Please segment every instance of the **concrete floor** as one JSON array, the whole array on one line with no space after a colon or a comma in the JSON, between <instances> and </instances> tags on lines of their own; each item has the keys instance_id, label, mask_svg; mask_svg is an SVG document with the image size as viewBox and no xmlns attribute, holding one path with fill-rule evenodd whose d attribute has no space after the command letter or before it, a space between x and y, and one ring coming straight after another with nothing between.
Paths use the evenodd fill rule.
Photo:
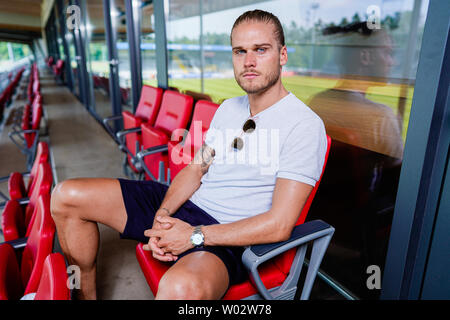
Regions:
<instances>
[{"instance_id":1,"label":"concrete floor","mask_svg":"<svg viewBox=\"0 0 450 320\"><path fill-rule=\"evenodd\" d=\"M67 87L57 84L50 73L46 70L40 70L41 88L44 106L48 116L48 124L49 136L43 139L48 141L51 149L55 178L55 182L77 177L123 177L121 164L123 157L117 146L102 127L86 110L70 91ZM97 262L98 266L97 278L98 298L102 300L129 300L154 299L152 294L141 271L135 256L136 241L128 240L120 240L117 232L103 225L99 224L101 239L100 248ZM0 144L0 176L8 175L11 171L26 171L25 164L25 157L10 141L7 134L11 129L9 125L5 125L1 133ZM8 109L12 110L21 104L19 100ZM3 183L0 190L7 194L7 187Z\"/></svg>"}]
</instances>

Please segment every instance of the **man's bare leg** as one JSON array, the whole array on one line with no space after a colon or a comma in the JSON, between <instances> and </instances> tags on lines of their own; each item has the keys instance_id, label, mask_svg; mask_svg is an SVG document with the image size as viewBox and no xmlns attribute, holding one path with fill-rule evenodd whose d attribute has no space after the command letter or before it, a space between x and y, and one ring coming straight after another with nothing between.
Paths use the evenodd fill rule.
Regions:
<instances>
[{"instance_id":1,"label":"man's bare leg","mask_svg":"<svg viewBox=\"0 0 450 320\"><path fill-rule=\"evenodd\" d=\"M96 260L99 244L99 234L97 222L104 224L122 233L125 227L127 216L124 204L119 181L115 179L99 178L80 178L67 180L58 184L52 192L51 201L51 212L56 225L58 237L61 247L69 263L80 267L81 275L81 288L77 298L84 299L96 299Z\"/></svg>"},{"instance_id":2,"label":"man's bare leg","mask_svg":"<svg viewBox=\"0 0 450 320\"><path fill-rule=\"evenodd\" d=\"M228 287L229 278L227 269L222 260L212 253L204 251L197 251L189 254L181 258L177 263L170 267L161 279L158 287L158 291L155 299L160 300L216 300L221 298L225 293Z\"/></svg>"}]
</instances>

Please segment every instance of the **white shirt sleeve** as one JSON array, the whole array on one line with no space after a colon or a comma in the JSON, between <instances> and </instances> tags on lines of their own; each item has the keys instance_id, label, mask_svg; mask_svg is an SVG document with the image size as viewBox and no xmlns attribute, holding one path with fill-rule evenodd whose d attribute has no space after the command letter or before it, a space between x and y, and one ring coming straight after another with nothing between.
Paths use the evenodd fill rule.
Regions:
<instances>
[{"instance_id":1,"label":"white shirt sleeve","mask_svg":"<svg viewBox=\"0 0 450 320\"><path fill-rule=\"evenodd\" d=\"M321 119L317 117L312 117L302 121L295 126L288 135L283 144L280 153L279 169L276 175L277 178L284 178L294 180L314 186L319 179L322 172L327 146L327 141L325 128Z\"/></svg>"}]
</instances>

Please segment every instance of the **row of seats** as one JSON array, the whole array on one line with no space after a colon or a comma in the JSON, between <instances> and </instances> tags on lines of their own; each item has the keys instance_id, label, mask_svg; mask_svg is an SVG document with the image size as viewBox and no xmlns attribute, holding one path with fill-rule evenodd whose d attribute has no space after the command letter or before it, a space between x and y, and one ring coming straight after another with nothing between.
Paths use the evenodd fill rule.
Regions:
<instances>
[{"instance_id":1,"label":"row of seats","mask_svg":"<svg viewBox=\"0 0 450 320\"><path fill-rule=\"evenodd\" d=\"M11 104L13 96L25 70L25 67L21 67L14 77L0 95L0 121L2 121L5 108ZM12 78L13 72L8 75Z\"/></svg>"},{"instance_id":2,"label":"row of seats","mask_svg":"<svg viewBox=\"0 0 450 320\"><path fill-rule=\"evenodd\" d=\"M22 107L17 109L13 119L12 130L8 134L13 143L27 156L27 165L28 169L32 166L32 162L35 157L36 150L39 139L40 127L44 112L43 107L43 101L41 93L41 86L39 76L39 71L35 62L31 67L31 68L26 95L27 95L26 99L28 102Z\"/></svg>"},{"instance_id":3,"label":"row of seats","mask_svg":"<svg viewBox=\"0 0 450 320\"><path fill-rule=\"evenodd\" d=\"M63 256L59 253L53 253L53 245L55 237L55 225L50 212L50 205L51 189L53 182L52 170L49 161L49 151L47 143L40 141L31 171L25 175L18 172L12 172L8 177L0 178L8 183L8 190L10 199L1 205L3 209L1 223L5 242L0 244L0 300L32 299L37 300L69 300L70 292L67 283L66 265ZM24 177L28 180L26 184Z\"/></svg>"},{"instance_id":4,"label":"row of seats","mask_svg":"<svg viewBox=\"0 0 450 320\"><path fill-rule=\"evenodd\" d=\"M144 85L142 89L140 99L134 115L128 111L123 111L121 116L105 118L103 122L110 133L115 139L126 156L124 163L124 171L127 176L131 176L129 169L134 173L146 179L151 179L168 184L183 167L189 163L196 151L200 148L213 116L219 105L207 100L199 100L194 104L194 96L172 90L164 90L160 88ZM122 119L124 130L114 135L110 121ZM200 124L200 131L201 137L194 137L194 124ZM189 134L183 136L180 130L187 129L190 123ZM176 158L184 161L171 161ZM178 134L175 141L171 139ZM182 140L182 145L178 144Z\"/></svg>"},{"instance_id":5,"label":"row of seats","mask_svg":"<svg viewBox=\"0 0 450 320\"><path fill-rule=\"evenodd\" d=\"M171 181L193 158L196 152L204 142L205 136L218 105L210 101L201 99L195 102L192 96L171 90L165 90L149 86L143 86L139 103L134 114L124 110L121 116L105 118L103 123L114 138L112 128L107 124L113 120L122 120L124 129L115 136L121 149L126 155L125 165L138 174L145 172L145 179L150 179L169 185ZM223 299L273 298L294 298L300 273L302 268L308 244L312 244L312 253L309 261L307 275L300 298L308 299L321 261L335 229L323 221L317 220L305 223L306 217L321 180L319 180L309 196L290 239L281 243L257 246L252 246L244 252L243 261L252 273L248 280L229 288ZM141 268L152 292L156 294L160 279L171 265L155 259L150 252L143 249L144 243L139 243L136 248L136 255ZM180 139L180 130L189 127L188 133ZM332 140L328 136L327 160Z\"/></svg>"}]
</instances>

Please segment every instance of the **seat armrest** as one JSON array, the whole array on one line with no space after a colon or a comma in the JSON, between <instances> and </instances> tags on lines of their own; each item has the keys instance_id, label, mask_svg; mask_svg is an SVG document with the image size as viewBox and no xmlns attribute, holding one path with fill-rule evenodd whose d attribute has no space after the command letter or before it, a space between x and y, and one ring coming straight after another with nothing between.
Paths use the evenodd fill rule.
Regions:
<instances>
[{"instance_id":1,"label":"seat armrest","mask_svg":"<svg viewBox=\"0 0 450 320\"><path fill-rule=\"evenodd\" d=\"M157 181L162 182L167 184L168 183L163 176L164 172L164 165L161 161L160 164L159 171L159 175L158 179L151 173L144 161L144 158L149 155L158 153L166 151L168 151L168 144L163 144L165 145L154 146L147 149L142 150L136 154L136 158L138 163L139 163L139 168L142 168L153 181Z\"/></svg>"},{"instance_id":2,"label":"seat armrest","mask_svg":"<svg viewBox=\"0 0 450 320\"><path fill-rule=\"evenodd\" d=\"M12 246L14 250L19 250L23 249L26 245L28 238L29 237L22 237L24 238L20 238L13 240L7 241L0 243L0 245L4 244L8 244Z\"/></svg>"},{"instance_id":3,"label":"seat armrest","mask_svg":"<svg viewBox=\"0 0 450 320\"><path fill-rule=\"evenodd\" d=\"M139 132L141 131L141 127L136 127L117 132L116 137L116 139L119 145L119 149L123 152L127 153L131 158L133 162L137 162L138 161L134 158L136 157L127 146L125 142L125 137L127 134ZM138 146L135 147L138 148Z\"/></svg>"},{"instance_id":4,"label":"seat armrest","mask_svg":"<svg viewBox=\"0 0 450 320\"><path fill-rule=\"evenodd\" d=\"M23 198L17 199L15 200L18 201L20 205L25 205L29 203L30 201L31 200L27 197ZM7 201L9 201L9 199L5 201L0 203L0 209L3 209L6 205ZM3 193L2 195L4 196Z\"/></svg>"},{"instance_id":5,"label":"seat armrest","mask_svg":"<svg viewBox=\"0 0 450 320\"><path fill-rule=\"evenodd\" d=\"M25 205L29 203L30 201L31 200L27 197L23 198L17 199L15 200L18 201L20 205Z\"/></svg>"},{"instance_id":6,"label":"seat armrest","mask_svg":"<svg viewBox=\"0 0 450 320\"><path fill-rule=\"evenodd\" d=\"M113 129L109 124L110 121L122 119L124 117L121 115L115 115L117 116L112 116L104 118L102 121L107 131L113 138L116 142L118 142Z\"/></svg>"},{"instance_id":7,"label":"seat armrest","mask_svg":"<svg viewBox=\"0 0 450 320\"><path fill-rule=\"evenodd\" d=\"M39 132L39 130L35 129L29 129L25 130L17 131L12 131L8 133L8 135L11 141L22 150L28 149L26 146L22 145L14 138L13 137L17 135L22 138L24 138L20 136L20 134L27 133L36 133L36 134L33 145L36 144Z\"/></svg>"},{"instance_id":8,"label":"seat armrest","mask_svg":"<svg viewBox=\"0 0 450 320\"><path fill-rule=\"evenodd\" d=\"M133 127L135 128L131 128L123 130L122 130L116 133L116 136L119 141L123 144L124 144L123 137L128 134L132 133L136 133L141 131L141 127Z\"/></svg>"},{"instance_id":9,"label":"seat armrest","mask_svg":"<svg viewBox=\"0 0 450 320\"><path fill-rule=\"evenodd\" d=\"M322 220L315 220L296 226L293 230L291 236L288 240L280 242L268 244L254 245L247 248L243 253L242 260L254 281L261 296L269 300L287 298L293 298L297 289L297 284L303 264L308 244L312 242L313 246L307 276L303 288L301 299L308 299L316 275L324 254L334 232L334 228ZM291 249L299 246L288 276L282 286L269 292L265 287L260 277L257 269L259 265Z\"/></svg>"},{"instance_id":10,"label":"seat armrest","mask_svg":"<svg viewBox=\"0 0 450 320\"><path fill-rule=\"evenodd\" d=\"M168 151L168 145L166 144L162 145L160 145L151 147L147 149L142 150L136 154L136 156L139 160L144 158L149 155L158 153L166 151Z\"/></svg>"},{"instance_id":11,"label":"seat armrest","mask_svg":"<svg viewBox=\"0 0 450 320\"><path fill-rule=\"evenodd\" d=\"M102 119L104 120L102 120L104 124L105 124L110 121L114 120L118 120L122 118L124 116L120 115L115 115L117 116L112 116L104 118Z\"/></svg>"}]
</instances>

